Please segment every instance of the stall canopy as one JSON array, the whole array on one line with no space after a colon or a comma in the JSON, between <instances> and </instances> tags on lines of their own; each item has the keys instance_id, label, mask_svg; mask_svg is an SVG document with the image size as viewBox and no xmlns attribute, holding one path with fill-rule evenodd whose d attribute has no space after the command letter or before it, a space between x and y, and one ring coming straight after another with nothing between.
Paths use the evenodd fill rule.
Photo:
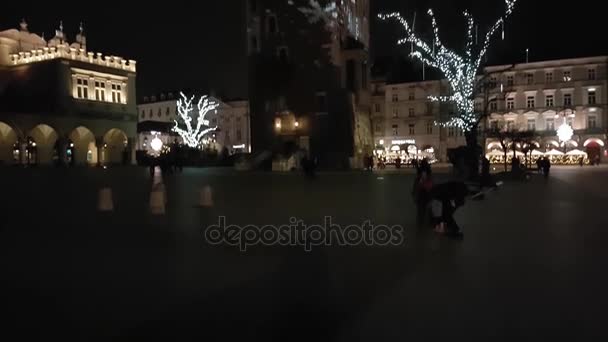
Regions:
<instances>
[{"instance_id":1,"label":"stall canopy","mask_svg":"<svg viewBox=\"0 0 608 342\"><path fill-rule=\"evenodd\" d=\"M538 150L533 150L531 153L532 156L544 156L544 153Z\"/></svg>"},{"instance_id":2,"label":"stall canopy","mask_svg":"<svg viewBox=\"0 0 608 342\"><path fill-rule=\"evenodd\" d=\"M499 150L494 150L486 154L486 157L495 156L504 156L504 152L503 152Z\"/></svg>"},{"instance_id":3,"label":"stall canopy","mask_svg":"<svg viewBox=\"0 0 608 342\"><path fill-rule=\"evenodd\" d=\"M577 149L575 149L566 153L566 155L584 156L587 156L587 153Z\"/></svg>"},{"instance_id":4,"label":"stall canopy","mask_svg":"<svg viewBox=\"0 0 608 342\"><path fill-rule=\"evenodd\" d=\"M545 153L546 156L563 156L564 154L563 152L553 149Z\"/></svg>"}]
</instances>

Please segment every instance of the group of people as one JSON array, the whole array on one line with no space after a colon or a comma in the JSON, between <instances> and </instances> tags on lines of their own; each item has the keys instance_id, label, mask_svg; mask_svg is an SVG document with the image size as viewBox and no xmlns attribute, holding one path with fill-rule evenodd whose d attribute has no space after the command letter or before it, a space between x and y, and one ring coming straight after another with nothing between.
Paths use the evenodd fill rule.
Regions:
<instances>
[{"instance_id":1,"label":"group of people","mask_svg":"<svg viewBox=\"0 0 608 342\"><path fill-rule=\"evenodd\" d=\"M455 220L453 216L457 209L464 205L468 190L466 186L463 182L451 182L440 184L434 184L432 174L432 170L428 161L422 160L417 168L417 176L413 185L412 193L417 209L417 223L419 227L423 227L426 223L427 217L431 217L431 224L437 234L444 234L451 238L459 239L463 238L462 232Z\"/></svg>"}]
</instances>

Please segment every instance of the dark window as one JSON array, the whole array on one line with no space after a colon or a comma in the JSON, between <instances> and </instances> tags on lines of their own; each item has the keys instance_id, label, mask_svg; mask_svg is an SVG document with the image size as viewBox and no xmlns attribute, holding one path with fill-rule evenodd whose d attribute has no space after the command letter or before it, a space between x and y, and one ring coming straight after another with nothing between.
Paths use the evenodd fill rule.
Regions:
<instances>
[{"instance_id":1,"label":"dark window","mask_svg":"<svg viewBox=\"0 0 608 342\"><path fill-rule=\"evenodd\" d=\"M257 0L250 0L249 3L250 12L257 12Z\"/></svg>"},{"instance_id":2,"label":"dark window","mask_svg":"<svg viewBox=\"0 0 608 342\"><path fill-rule=\"evenodd\" d=\"M316 96L317 112L322 113L327 112L327 103L326 94L322 93L318 93Z\"/></svg>"},{"instance_id":3,"label":"dark window","mask_svg":"<svg viewBox=\"0 0 608 342\"><path fill-rule=\"evenodd\" d=\"M258 49L258 41L256 36L251 36L251 47L252 51L257 51Z\"/></svg>"},{"instance_id":4,"label":"dark window","mask_svg":"<svg viewBox=\"0 0 608 342\"><path fill-rule=\"evenodd\" d=\"M347 89L354 93L356 90L356 80L355 73L356 75L355 68L355 61L351 59L347 61L346 68L346 74L347 72L346 79L346 85Z\"/></svg>"},{"instance_id":5,"label":"dark window","mask_svg":"<svg viewBox=\"0 0 608 342\"><path fill-rule=\"evenodd\" d=\"M367 84L368 80L368 73L367 62L363 62L362 65L361 71L362 79L362 89L366 90L368 88Z\"/></svg>"},{"instance_id":6,"label":"dark window","mask_svg":"<svg viewBox=\"0 0 608 342\"><path fill-rule=\"evenodd\" d=\"M277 20L275 16L274 15L270 15L267 20L268 26L268 33L272 34L276 34L278 30L277 27Z\"/></svg>"},{"instance_id":7,"label":"dark window","mask_svg":"<svg viewBox=\"0 0 608 342\"><path fill-rule=\"evenodd\" d=\"M279 60L283 63L288 63L289 59L288 47L280 47L278 50L278 54Z\"/></svg>"}]
</instances>

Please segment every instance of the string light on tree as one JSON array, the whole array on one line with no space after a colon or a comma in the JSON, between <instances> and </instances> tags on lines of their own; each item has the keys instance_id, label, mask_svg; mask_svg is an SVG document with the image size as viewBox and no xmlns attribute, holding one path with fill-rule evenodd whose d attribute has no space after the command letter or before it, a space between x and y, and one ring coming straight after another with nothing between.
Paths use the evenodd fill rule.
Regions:
<instances>
[{"instance_id":1,"label":"string light on tree","mask_svg":"<svg viewBox=\"0 0 608 342\"><path fill-rule=\"evenodd\" d=\"M179 116L178 120L174 120L175 124L173 131L179 134L182 138L185 144L193 148L199 147L204 137L208 134L217 130L217 126L211 127L208 120L206 118L207 114L211 112L216 113L216 110L220 105L206 96L202 96L197 103L197 113L194 113L195 111L193 107L194 96L189 98L181 92L180 94L182 98L177 101L177 107ZM193 123L193 118L194 114L198 114L196 118L196 124ZM186 128L181 128L179 124L183 124Z\"/></svg>"},{"instance_id":2,"label":"string light on tree","mask_svg":"<svg viewBox=\"0 0 608 342\"><path fill-rule=\"evenodd\" d=\"M328 29L332 29L336 26L338 19L338 9L335 2L330 2L327 6L322 6L318 1L314 0L309 0L308 7L299 7L298 10L305 15L308 19L309 23L314 24L319 22L323 22ZM293 2L289 3L293 5Z\"/></svg>"},{"instance_id":3,"label":"string light on tree","mask_svg":"<svg viewBox=\"0 0 608 342\"><path fill-rule=\"evenodd\" d=\"M378 15L382 20L395 19L406 29L406 37L398 41L399 45L410 43L414 48L410 54L412 58L420 60L424 64L438 69L448 81L452 92L452 96L429 97L430 101L449 102L455 104L457 112L453 118L446 122L436 122L441 126L456 127L466 132L474 131L479 123L481 114L475 112L474 100L477 77L482 61L486 55L492 39L498 30L502 27L504 40L504 22L512 13L517 0L505 0L506 8L505 15L496 21L487 32L481 46L476 43L477 29L474 18L467 10L463 14L467 22L466 43L464 53L458 53L454 50L447 48L441 41L437 22L433 10L429 9L427 13L431 20L433 35L432 42L427 42L414 32L412 26L398 13L384 14Z\"/></svg>"}]
</instances>

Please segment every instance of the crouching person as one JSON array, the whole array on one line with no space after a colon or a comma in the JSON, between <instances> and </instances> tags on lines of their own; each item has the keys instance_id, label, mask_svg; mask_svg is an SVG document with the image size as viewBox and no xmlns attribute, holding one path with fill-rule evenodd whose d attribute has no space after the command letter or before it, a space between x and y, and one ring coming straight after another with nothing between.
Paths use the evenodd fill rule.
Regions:
<instances>
[{"instance_id":1,"label":"crouching person","mask_svg":"<svg viewBox=\"0 0 608 342\"><path fill-rule=\"evenodd\" d=\"M469 192L467 186L462 182L448 182L450 183L439 184L433 187L431 194L431 199L435 204L433 210L433 216L435 217L435 213L439 213L438 208L440 202L441 206L441 216L437 215L434 223L437 232L441 233L445 233L449 238L462 239L463 235L461 230L454 218L454 214L456 210L464 205L465 199Z\"/></svg>"}]
</instances>

